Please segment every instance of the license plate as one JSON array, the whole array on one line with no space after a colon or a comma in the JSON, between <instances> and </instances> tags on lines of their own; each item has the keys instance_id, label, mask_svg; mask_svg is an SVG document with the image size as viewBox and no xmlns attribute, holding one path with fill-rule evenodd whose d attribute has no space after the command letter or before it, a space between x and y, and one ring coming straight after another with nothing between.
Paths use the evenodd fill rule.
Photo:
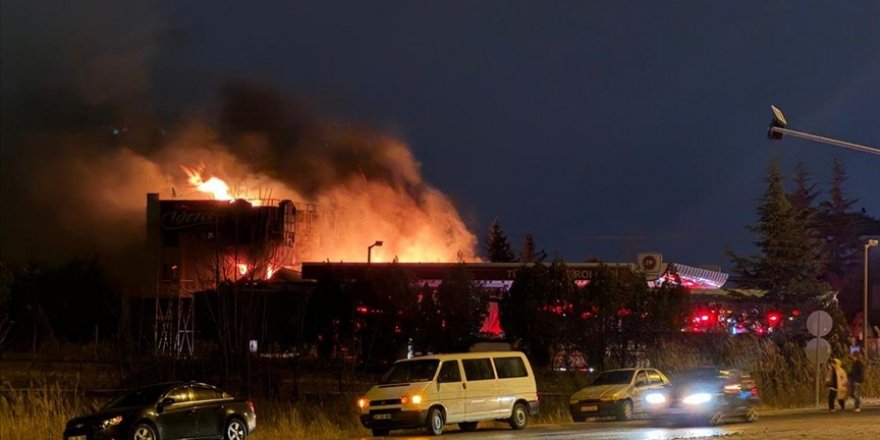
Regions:
<instances>
[{"instance_id":1,"label":"license plate","mask_svg":"<svg viewBox=\"0 0 880 440\"><path fill-rule=\"evenodd\" d=\"M386 414L374 414L373 417L374 420L390 420L391 418L391 414L390 414L384 413Z\"/></svg>"},{"instance_id":2,"label":"license plate","mask_svg":"<svg viewBox=\"0 0 880 440\"><path fill-rule=\"evenodd\" d=\"M597 411L599 407L595 406L582 406L580 407L581 411L588 412Z\"/></svg>"}]
</instances>

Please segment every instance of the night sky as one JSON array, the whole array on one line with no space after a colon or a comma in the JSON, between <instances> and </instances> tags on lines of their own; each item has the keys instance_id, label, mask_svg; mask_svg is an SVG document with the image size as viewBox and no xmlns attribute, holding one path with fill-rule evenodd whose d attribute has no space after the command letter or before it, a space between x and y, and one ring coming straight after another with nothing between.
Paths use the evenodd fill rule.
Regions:
<instances>
[{"instance_id":1,"label":"night sky","mask_svg":"<svg viewBox=\"0 0 880 440\"><path fill-rule=\"evenodd\" d=\"M158 107L172 111L206 99L214 88L229 78L249 78L270 83L339 118L365 121L406 139L422 164L426 180L452 197L472 230L482 238L492 219L498 217L517 249L524 233L533 233L539 247L574 262L595 256L611 261L632 261L639 250L660 250L666 259L689 264L729 264L724 250L750 251L753 238L744 227L756 220L755 205L765 187L764 179L770 158L779 157L788 176L800 158L821 185L829 182L832 159L842 160L849 175L847 191L869 215L880 216L880 157L794 139L772 142L765 139L770 103L782 107L792 128L880 147L880 1L835 2L516 1L420 2L228 2L166 1L152 7L160 35L149 55L150 88Z\"/></svg>"}]
</instances>

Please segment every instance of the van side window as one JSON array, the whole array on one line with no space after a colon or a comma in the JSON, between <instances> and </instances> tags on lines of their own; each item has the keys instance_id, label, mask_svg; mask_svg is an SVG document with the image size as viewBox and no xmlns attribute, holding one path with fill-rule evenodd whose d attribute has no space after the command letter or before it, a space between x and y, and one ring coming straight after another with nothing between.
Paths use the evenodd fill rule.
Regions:
<instances>
[{"instance_id":1,"label":"van side window","mask_svg":"<svg viewBox=\"0 0 880 440\"><path fill-rule=\"evenodd\" d=\"M449 383L460 382L461 378L460 369L458 365L458 362L453 360L454 361L443 361L440 372L438 378L438 383Z\"/></svg>"},{"instance_id":2,"label":"van side window","mask_svg":"<svg viewBox=\"0 0 880 440\"><path fill-rule=\"evenodd\" d=\"M503 358L493 358L498 377L500 379L508 378L527 377L528 373L523 361L520 357L505 357Z\"/></svg>"},{"instance_id":3,"label":"van side window","mask_svg":"<svg viewBox=\"0 0 880 440\"><path fill-rule=\"evenodd\" d=\"M490 358L483 358L481 359L467 359L462 361L466 377L468 381L490 380L495 378L495 376Z\"/></svg>"}]
</instances>

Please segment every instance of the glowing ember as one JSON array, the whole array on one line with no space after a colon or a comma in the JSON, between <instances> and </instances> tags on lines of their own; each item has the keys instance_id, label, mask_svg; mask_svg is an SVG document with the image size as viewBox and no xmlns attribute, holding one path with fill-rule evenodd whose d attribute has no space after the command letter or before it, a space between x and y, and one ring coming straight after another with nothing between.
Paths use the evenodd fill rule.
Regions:
<instances>
[{"instance_id":1,"label":"glowing ember","mask_svg":"<svg viewBox=\"0 0 880 440\"><path fill-rule=\"evenodd\" d=\"M247 264L243 263L240 263L236 265L241 276L242 275L243 276L247 274L249 269Z\"/></svg>"},{"instance_id":2,"label":"glowing ember","mask_svg":"<svg viewBox=\"0 0 880 440\"><path fill-rule=\"evenodd\" d=\"M271 279L271 278L274 274L276 271L276 270L273 266L269 265L266 270L266 279Z\"/></svg>"}]
</instances>

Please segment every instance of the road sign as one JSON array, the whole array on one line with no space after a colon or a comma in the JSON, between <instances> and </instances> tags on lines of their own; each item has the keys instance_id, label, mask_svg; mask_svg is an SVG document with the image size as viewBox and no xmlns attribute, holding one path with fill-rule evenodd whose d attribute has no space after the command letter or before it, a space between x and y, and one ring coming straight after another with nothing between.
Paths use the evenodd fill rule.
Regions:
<instances>
[{"instance_id":1,"label":"road sign","mask_svg":"<svg viewBox=\"0 0 880 440\"><path fill-rule=\"evenodd\" d=\"M818 310L811 313L807 319L807 328L811 335L818 337L826 336L831 330L833 325L833 321L830 314L822 310Z\"/></svg>"},{"instance_id":2,"label":"road sign","mask_svg":"<svg viewBox=\"0 0 880 440\"><path fill-rule=\"evenodd\" d=\"M821 364L827 361L830 357L831 347L827 340L820 338L814 338L808 342L805 348L805 351L809 361Z\"/></svg>"}]
</instances>

